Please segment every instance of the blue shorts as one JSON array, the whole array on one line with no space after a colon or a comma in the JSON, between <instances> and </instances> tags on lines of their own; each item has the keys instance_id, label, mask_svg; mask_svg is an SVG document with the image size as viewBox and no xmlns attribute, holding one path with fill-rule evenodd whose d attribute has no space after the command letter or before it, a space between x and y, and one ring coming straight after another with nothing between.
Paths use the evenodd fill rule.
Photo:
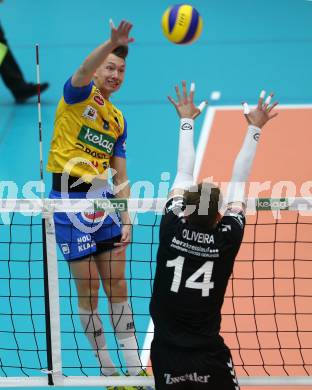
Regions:
<instances>
[{"instance_id":1,"label":"blue shorts","mask_svg":"<svg viewBox=\"0 0 312 390\"><path fill-rule=\"evenodd\" d=\"M82 259L91 255L98 254L113 248L113 244L120 241L121 231L121 223L119 213L115 213L113 217L105 215L105 211L100 211L95 213L81 212L83 213L55 213L54 218L56 238L57 243L64 256L65 260L69 261ZM68 198L75 199L86 198L86 193L78 192L68 193ZM49 195L49 198L56 199L62 199L61 192L52 190ZM112 198L112 195L107 194L106 198Z\"/></svg>"}]
</instances>

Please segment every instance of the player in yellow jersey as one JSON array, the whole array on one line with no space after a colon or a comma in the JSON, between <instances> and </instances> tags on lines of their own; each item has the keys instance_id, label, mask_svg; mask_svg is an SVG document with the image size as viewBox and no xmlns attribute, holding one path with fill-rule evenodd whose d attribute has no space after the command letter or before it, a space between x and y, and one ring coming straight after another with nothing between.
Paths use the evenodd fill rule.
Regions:
<instances>
[{"instance_id":1,"label":"player in yellow jersey","mask_svg":"<svg viewBox=\"0 0 312 390\"><path fill-rule=\"evenodd\" d=\"M53 175L53 186L50 198L112 198L112 192L107 182L107 170L112 167L114 171L113 179L114 187L119 189L115 196L121 198L128 198L130 193L126 169L125 143L127 135L127 125L122 113L109 100L111 95L121 87L124 79L128 46L134 39L128 36L133 25L123 20L117 28L111 25L111 38L93 51L69 80L65 83L63 95L57 107L54 130L47 168ZM121 222L109 216L86 213L74 214L55 213L56 236L58 244L69 266L77 287L80 319L86 335L98 359L102 375L118 375L118 371L111 359L107 347L102 322L98 313L98 292L101 280L105 292L109 300L110 318L130 375L141 375L146 373L142 369L135 336L132 311L127 299L127 287L125 279L125 248L131 239L131 223L127 211L120 214Z\"/></svg>"}]
</instances>

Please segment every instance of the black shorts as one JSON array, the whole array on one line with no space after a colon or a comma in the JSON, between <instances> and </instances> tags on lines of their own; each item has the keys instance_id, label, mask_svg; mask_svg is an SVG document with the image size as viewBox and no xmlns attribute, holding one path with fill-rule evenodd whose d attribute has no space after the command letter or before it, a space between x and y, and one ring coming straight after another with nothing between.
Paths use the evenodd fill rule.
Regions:
<instances>
[{"instance_id":1,"label":"black shorts","mask_svg":"<svg viewBox=\"0 0 312 390\"><path fill-rule=\"evenodd\" d=\"M186 349L169 346L153 340L151 347L151 358L156 390L240 390L233 365L230 352L226 346L220 350L215 352L211 352L206 349Z\"/></svg>"},{"instance_id":2,"label":"black shorts","mask_svg":"<svg viewBox=\"0 0 312 390\"><path fill-rule=\"evenodd\" d=\"M96 245L96 251L91 254L93 256L99 255L102 253L110 251L114 249L116 249L115 243L119 243L121 239L121 235L119 235L109 239L97 242ZM88 258L90 258L90 254L86 256L82 256L68 261L77 261L84 260Z\"/></svg>"},{"instance_id":3,"label":"black shorts","mask_svg":"<svg viewBox=\"0 0 312 390\"><path fill-rule=\"evenodd\" d=\"M105 252L113 250L114 248L116 249L115 243L119 243L121 239L121 235L119 235L103 241L97 242L97 249L94 255L98 255Z\"/></svg>"}]
</instances>

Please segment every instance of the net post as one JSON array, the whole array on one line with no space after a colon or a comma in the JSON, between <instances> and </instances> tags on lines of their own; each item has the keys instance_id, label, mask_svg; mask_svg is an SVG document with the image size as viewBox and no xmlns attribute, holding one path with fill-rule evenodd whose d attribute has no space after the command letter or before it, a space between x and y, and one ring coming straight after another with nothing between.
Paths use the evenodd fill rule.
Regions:
<instances>
[{"instance_id":1,"label":"net post","mask_svg":"<svg viewBox=\"0 0 312 390\"><path fill-rule=\"evenodd\" d=\"M42 219L43 258L44 278L45 304L46 337L47 355L47 366L48 385L59 385L62 380L62 371L60 325L60 313L59 290L58 267L56 251L55 229L53 215L53 208L47 203L43 202Z\"/></svg>"},{"instance_id":2,"label":"net post","mask_svg":"<svg viewBox=\"0 0 312 390\"><path fill-rule=\"evenodd\" d=\"M49 284L48 277L49 279L48 270L47 259L46 236L46 222L44 217L42 217L42 230L43 252L43 266L44 280L45 314L46 336L47 362L48 385L54 385L52 375L53 366L52 365L52 353L51 330L50 306L49 291Z\"/></svg>"}]
</instances>

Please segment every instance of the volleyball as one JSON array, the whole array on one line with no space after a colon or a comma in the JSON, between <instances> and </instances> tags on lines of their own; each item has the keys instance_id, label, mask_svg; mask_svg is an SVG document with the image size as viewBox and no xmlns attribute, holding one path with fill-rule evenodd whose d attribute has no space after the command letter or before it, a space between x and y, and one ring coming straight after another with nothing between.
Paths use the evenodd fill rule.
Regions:
<instances>
[{"instance_id":1,"label":"volleyball","mask_svg":"<svg viewBox=\"0 0 312 390\"><path fill-rule=\"evenodd\" d=\"M203 22L201 17L199 13L195 8L190 5L186 4L178 4L170 7L165 11L162 17L162 28L163 32L167 39L176 44L188 44L196 41L199 37L202 31Z\"/></svg>"}]
</instances>

